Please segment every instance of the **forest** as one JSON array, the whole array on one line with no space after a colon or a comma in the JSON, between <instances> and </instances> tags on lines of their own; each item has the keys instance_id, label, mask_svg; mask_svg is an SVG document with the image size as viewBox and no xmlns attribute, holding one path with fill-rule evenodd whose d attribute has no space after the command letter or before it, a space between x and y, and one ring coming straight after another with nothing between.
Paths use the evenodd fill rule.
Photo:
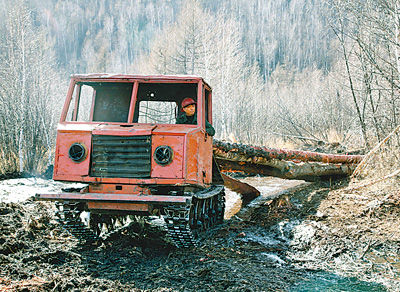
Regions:
<instances>
[{"instance_id":1,"label":"forest","mask_svg":"<svg viewBox=\"0 0 400 292\"><path fill-rule=\"evenodd\" d=\"M213 1L209 0L90 0L86 1L60 0L0 0L0 173L41 172L52 162L57 124L71 74L97 72L143 74L186 74L202 76L213 88L214 105L213 118L217 138L222 139L232 136L239 142L268 146L294 146L295 136L325 143L336 143L366 152L395 129L399 122L400 58L399 54L400 0L252 0Z\"/></svg>"}]
</instances>

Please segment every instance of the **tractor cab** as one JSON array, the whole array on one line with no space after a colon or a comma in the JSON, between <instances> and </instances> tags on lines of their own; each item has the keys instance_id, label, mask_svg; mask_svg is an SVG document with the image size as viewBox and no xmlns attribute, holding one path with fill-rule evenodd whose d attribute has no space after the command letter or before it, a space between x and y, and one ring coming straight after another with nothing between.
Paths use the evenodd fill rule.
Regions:
<instances>
[{"instance_id":1,"label":"tractor cab","mask_svg":"<svg viewBox=\"0 0 400 292\"><path fill-rule=\"evenodd\" d=\"M169 218L177 212L187 219L188 230L199 230L202 221L209 226L223 219L223 186L213 180L213 168L212 137L207 134L206 125L212 124L212 89L201 77L191 76L150 76L128 75L91 74L72 76L69 88L58 126L53 177L55 180L87 183L87 187L77 192L66 192L55 194L38 194L36 199L56 201L62 210L89 211L97 223L103 223L105 216L131 214L147 215L156 214L164 215L166 221L175 224ZM197 124L176 124L177 118L182 112L181 103L187 97L195 101ZM179 246L192 245L192 239L174 241ZM68 212L59 220L68 227L64 217L73 216Z\"/></svg>"},{"instance_id":2,"label":"tractor cab","mask_svg":"<svg viewBox=\"0 0 400 292\"><path fill-rule=\"evenodd\" d=\"M84 75L74 75L72 79L58 129L54 175L54 180L77 181L101 184L125 184L135 184L150 185L155 183L171 185L180 184L190 184L204 187L211 184L212 140L205 132L206 121L212 123L211 89L200 77L142 76ZM181 101L189 97L196 101L197 124L176 124L177 115L182 113Z\"/></svg>"}]
</instances>

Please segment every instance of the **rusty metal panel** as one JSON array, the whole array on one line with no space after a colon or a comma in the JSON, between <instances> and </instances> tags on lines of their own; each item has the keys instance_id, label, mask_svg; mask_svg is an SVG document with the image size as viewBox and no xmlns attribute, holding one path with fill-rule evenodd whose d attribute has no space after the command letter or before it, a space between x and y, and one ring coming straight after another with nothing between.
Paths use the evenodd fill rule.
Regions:
<instances>
[{"instance_id":1,"label":"rusty metal panel","mask_svg":"<svg viewBox=\"0 0 400 292\"><path fill-rule=\"evenodd\" d=\"M56 155L56 159L54 167L54 179L58 179L59 176L62 175L81 176L88 175L89 171L89 166L91 147L91 136L90 132L64 133L58 132L57 139ZM78 143L83 144L86 149L87 153L85 158L80 162L74 162L69 156L69 150L72 144Z\"/></svg>"},{"instance_id":2,"label":"rusty metal panel","mask_svg":"<svg viewBox=\"0 0 400 292\"><path fill-rule=\"evenodd\" d=\"M89 187L89 193L103 193L124 194L136 194L147 195L151 195L149 188L143 187L137 186L139 185L119 184L90 184Z\"/></svg>"},{"instance_id":3,"label":"rusty metal panel","mask_svg":"<svg viewBox=\"0 0 400 292\"><path fill-rule=\"evenodd\" d=\"M108 80L113 81L117 80L121 82L125 80L125 81L129 81L136 80L142 82L167 82L190 83L196 83L203 80L201 77L192 75L147 75L125 74L102 74L95 73L91 74L76 74L71 77L79 81L99 80L106 81Z\"/></svg>"},{"instance_id":4,"label":"rusty metal panel","mask_svg":"<svg viewBox=\"0 0 400 292\"><path fill-rule=\"evenodd\" d=\"M70 83L66 99L63 107L62 112L60 119L60 123L65 121L67 117L69 107L71 102L74 89L75 85L75 80L73 77L70 82Z\"/></svg>"},{"instance_id":5,"label":"rusty metal panel","mask_svg":"<svg viewBox=\"0 0 400 292\"><path fill-rule=\"evenodd\" d=\"M149 211L149 205L147 204L127 203L123 203L103 202L88 202L88 208L90 209L103 210L111 210L132 211L140 211L145 212Z\"/></svg>"},{"instance_id":6,"label":"rusty metal panel","mask_svg":"<svg viewBox=\"0 0 400 292\"><path fill-rule=\"evenodd\" d=\"M199 178L198 168L199 150L199 144L200 134L199 136L200 131L192 133L191 133L187 135L185 143L185 175L186 179L191 180L200 181Z\"/></svg>"},{"instance_id":7,"label":"rusty metal panel","mask_svg":"<svg viewBox=\"0 0 400 292\"><path fill-rule=\"evenodd\" d=\"M69 133L73 131L74 133L77 132L89 132L96 128L98 125L99 127L99 123L76 122L62 122L57 125L57 130L58 132Z\"/></svg>"},{"instance_id":8,"label":"rusty metal panel","mask_svg":"<svg viewBox=\"0 0 400 292\"><path fill-rule=\"evenodd\" d=\"M138 124L132 125L126 125L121 127L120 124L111 125L105 124L101 124L103 125L98 125L92 132L93 135L97 135L118 136L147 136L152 134L152 130L157 127L154 125L140 124L139 126Z\"/></svg>"},{"instance_id":9,"label":"rusty metal panel","mask_svg":"<svg viewBox=\"0 0 400 292\"><path fill-rule=\"evenodd\" d=\"M171 136L157 135L153 135L152 144L152 161L151 168L152 166L151 176L154 178L183 178L183 156L184 146L183 148L184 140L184 136ZM161 165L156 162L154 158L154 153L158 146L165 146L163 145L171 147L173 154L172 160L169 164Z\"/></svg>"},{"instance_id":10,"label":"rusty metal panel","mask_svg":"<svg viewBox=\"0 0 400 292\"><path fill-rule=\"evenodd\" d=\"M204 130L198 130L188 134L185 140L185 173L184 177L188 180L195 181L199 185L210 184L212 181L212 137L208 136L206 139L206 134Z\"/></svg>"},{"instance_id":11,"label":"rusty metal panel","mask_svg":"<svg viewBox=\"0 0 400 292\"><path fill-rule=\"evenodd\" d=\"M153 184L168 185L179 185L196 184L199 182L196 180L188 179L184 178L180 179L160 178L140 179L134 178L136 179L130 178L106 178L98 177L82 176L63 174L65 175L57 175L56 180L67 181L73 181L89 183L100 183L123 184L136 184L143 185L148 184L155 185ZM203 182L198 185L203 186Z\"/></svg>"},{"instance_id":12,"label":"rusty metal panel","mask_svg":"<svg viewBox=\"0 0 400 292\"><path fill-rule=\"evenodd\" d=\"M152 132L153 134L162 135L169 136L167 135L172 135L176 136L178 135L182 136L190 132L197 131L198 127L197 125L177 124L170 125L166 124L161 124L163 125L158 125L155 128Z\"/></svg>"},{"instance_id":13,"label":"rusty metal panel","mask_svg":"<svg viewBox=\"0 0 400 292\"><path fill-rule=\"evenodd\" d=\"M212 159L213 155L212 144L212 137L207 135L203 130L200 134L201 137L199 141L199 153L198 164L200 179L206 184L211 184L212 180Z\"/></svg>"}]
</instances>

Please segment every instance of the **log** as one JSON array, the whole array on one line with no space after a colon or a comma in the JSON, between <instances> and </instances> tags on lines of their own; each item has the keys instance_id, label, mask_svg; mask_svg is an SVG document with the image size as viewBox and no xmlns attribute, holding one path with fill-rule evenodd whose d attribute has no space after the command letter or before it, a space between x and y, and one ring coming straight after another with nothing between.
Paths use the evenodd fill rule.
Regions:
<instances>
[{"instance_id":1,"label":"log","mask_svg":"<svg viewBox=\"0 0 400 292\"><path fill-rule=\"evenodd\" d=\"M264 147L247 145L234 143L234 144L224 142L216 140L214 140L214 153L225 152L236 153L244 155L253 156L257 156L269 159L292 161L315 162L330 163L353 164L357 164L363 160L364 156L362 155L349 155L329 154L316 152L296 150L282 149Z\"/></svg>"},{"instance_id":2,"label":"log","mask_svg":"<svg viewBox=\"0 0 400 292\"><path fill-rule=\"evenodd\" d=\"M217 163L222 171L230 172L233 171L241 171L248 174L270 176L278 177L288 179L298 179L308 181L315 181L323 179L346 177L352 173L356 166L354 165L332 164L310 163L296 163L284 161L277 163L273 161L261 163L259 159L257 163L235 160L224 159L219 156L216 156Z\"/></svg>"},{"instance_id":3,"label":"log","mask_svg":"<svg viewBox=\"0 0 400 292\"><path fill-rule=\"evenodd\" d=\"M239 144L233 144L217 141L214 144L214 156L218 165L222 171L241 171L251 174L258 174L289 179L300 179L308 181L312 181L329 178L343 177L351 175L355 168L357 163L364 158L360 155L344 155L328 154L304 151L258 147Z\"/></svg>"}]
</instances>

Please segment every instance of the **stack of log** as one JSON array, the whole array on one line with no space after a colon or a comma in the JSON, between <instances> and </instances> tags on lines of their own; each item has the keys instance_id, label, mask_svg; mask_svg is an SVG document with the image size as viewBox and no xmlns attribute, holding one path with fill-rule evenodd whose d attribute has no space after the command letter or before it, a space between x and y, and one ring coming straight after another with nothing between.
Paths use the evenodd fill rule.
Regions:
<instances>
[{"instance_id":1,"label":"stack of log","mask_svg":"<svg viewBox=\"0 0 400 292\"><path fill-rule=\"evenodd\" d=\"M253 146L235 143L231 143L214 140L213 148L216 161L222 171L241 171L250 174L257 174L269 176L274 176L289 179L301 179L309 181L314 181L320 179L332 178L350 176L358 164L363 159L363 155L349 155L329 154L307 151L280 149Z\"/></svg>"}]
</instances>

